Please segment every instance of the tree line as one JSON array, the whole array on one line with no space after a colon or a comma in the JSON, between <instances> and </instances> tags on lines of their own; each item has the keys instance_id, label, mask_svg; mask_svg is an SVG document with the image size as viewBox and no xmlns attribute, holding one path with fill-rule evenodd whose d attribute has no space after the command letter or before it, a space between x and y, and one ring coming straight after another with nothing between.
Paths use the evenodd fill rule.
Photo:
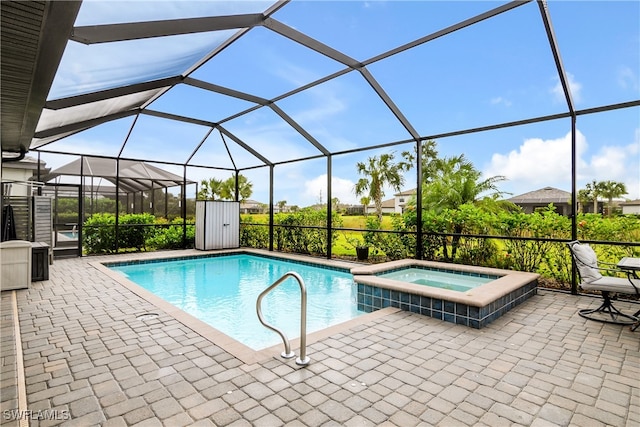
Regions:
<instances>
[{"instance_id":1,"label":"tree line","mask_svg":"<svg viewBox=\"0 0 640 427\"><path fill-rule=\"evenodd\" d=\"M435 141L431 140L423 142L421 153L405 151L401 153L401 159L396 161L394 152L369 157L366 162L357 162L356 167L358 174L363 176L357 182L354 189L357 196L364 196L360 202L366 206L373 201L378 219L382 220L382 204L385 186L389 186L399 193L405 183L403 174L416 166L417 161L421 161L422 179L422 206L425 211L441 212L447 209L456 209L468 203L474 204L494 212L498 210L515 211L521 209L510 202L501 199L506 193L497 188L499 183L507 179L500 175L482 179L482 173L462 154L450 157L439 157ZM598 213L598 197L605 197L608 201L608 216L612 213L613 200L628 193L624 183L609 181L594 181L578 192L577 196L581 213L585 204L594 203L594 213Z\"/></svg>"}]
</instances>

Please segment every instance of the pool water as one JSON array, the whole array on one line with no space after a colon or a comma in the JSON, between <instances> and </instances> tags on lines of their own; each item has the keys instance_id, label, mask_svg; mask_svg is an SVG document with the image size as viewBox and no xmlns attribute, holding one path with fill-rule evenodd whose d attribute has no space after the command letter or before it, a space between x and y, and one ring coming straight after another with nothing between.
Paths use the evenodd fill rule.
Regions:
<instances>
[{"instance_id":1,"label":"pool water","mask_svg":"<svg viewBox=\"0 0 640 427\"><path fill-rule=\"evenodd\" d=\"M114 266L108 267L123 274L130 280L186 312L203 321L256 351L283 342L276 333L266 328L259 322L256 312L256 300L261 292L289 271L296 271L303 279L307 289L307 334L354 318L365 313L357 310L355 285L349 272L271 258L242 254L229 255ZM266 321L280 329L291 339L299 337L300 329L300 287L295 279L289 278L265 296L262 302L262 311Z\"/></svg>"},{"instance_id":2,"label":"pool water","mask_svg":"<svg viewBox=\"0 0 640 427\"><path fill-rule=\"evenodd\" d=\"M411 283L462 292L470 290L496 279L495 277L487 277L479 275L457 274L451 271L442 271L419 268L408 268L378 275L381 277Z\"/></svg>"}]
</instances>

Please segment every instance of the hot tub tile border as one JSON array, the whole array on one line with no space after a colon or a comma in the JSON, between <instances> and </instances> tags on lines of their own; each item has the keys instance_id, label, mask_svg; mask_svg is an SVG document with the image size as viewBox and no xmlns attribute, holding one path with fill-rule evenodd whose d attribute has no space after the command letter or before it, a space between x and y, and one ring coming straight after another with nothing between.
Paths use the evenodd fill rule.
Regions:
<instances>
[{"instance_id":1,"label":"hot tub tile border","mask_svg":"<svg viewBox=\"0 0 640 427\"><path fill-rule=\"evenodd\" d=\"M388 307L392 307L438 319L479 329L494 321L511 309L537 294L537 279L499 298L485 307L479 307L458 302L454 302L395 290L390 290L367 284L357 283L357 307L359 311L371 312Z\"/></svg>"}]
</instances>

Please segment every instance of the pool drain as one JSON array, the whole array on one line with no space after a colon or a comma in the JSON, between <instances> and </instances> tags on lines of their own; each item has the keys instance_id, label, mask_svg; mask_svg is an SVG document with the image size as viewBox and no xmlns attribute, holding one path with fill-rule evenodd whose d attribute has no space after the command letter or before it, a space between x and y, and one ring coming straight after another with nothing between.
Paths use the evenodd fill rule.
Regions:
<instances>
[{"instance_id":1,"label":"pool drain","mask_svg":"<svg viewBox=\"0 0 640 427\"><path fill-rule=\"evenodd\" d=\"M140 315L139 316L138 314L137 319L144 322L147 321L155 319L159 316L158 315L157 313L145 313Z\"/></svg>"}]
</instances>

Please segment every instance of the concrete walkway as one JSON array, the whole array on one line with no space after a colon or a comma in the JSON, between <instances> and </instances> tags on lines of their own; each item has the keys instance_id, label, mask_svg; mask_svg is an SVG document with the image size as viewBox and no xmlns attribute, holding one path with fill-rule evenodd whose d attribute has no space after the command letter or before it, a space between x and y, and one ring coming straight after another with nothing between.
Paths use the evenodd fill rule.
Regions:
<instances>
[{"instance_id":1,"label":"concrete walkway","mask_svg":"<svg viewBox=\"0 0 640 427\"><path fill-rule=\"evenodd\" d=\"M543 291L482 330L478 330L404 312L374 316L312 343L307 349L312 364L303 368L274 354L247 364L170 314L137 295L91 264L96 261L121 259L121 255L55 261L50 267L50 280L33 283L31 289L16 291L23 353L27 408L18 408L19 390L11 300L13 291L2 292L1 354L2 370L2 425L65 426L220 426L224 425L369 426L379 425L494 426L640 426L640 331L586 320L576 315L579 309L598 305L599 299ZM619 307L634 312L638 305L619 303ZM137 316L153 312L159 316L148 318Z\"/></svg>"}]
</instances>

